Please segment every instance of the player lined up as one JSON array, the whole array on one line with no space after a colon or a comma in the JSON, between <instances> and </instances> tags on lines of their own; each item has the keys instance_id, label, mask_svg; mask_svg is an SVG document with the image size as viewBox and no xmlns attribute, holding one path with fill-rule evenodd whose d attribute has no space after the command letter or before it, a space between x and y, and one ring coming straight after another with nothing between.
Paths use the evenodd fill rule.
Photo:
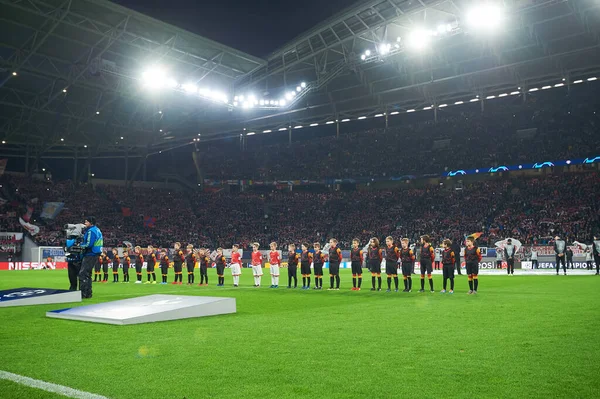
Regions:
<instances>
[{"instance_id":1,"label":"player lined up","mask_svg":"<svg viewBox=\"0 0 600 399\"><path fill-rule=\"evenodd\" d=\"M195 284L195 266L199 264L200 274L200 286L208 286L208 269L214 261L218 278L217 286L221 287L225 285L225 278L224 274L227 263L222 248L218 248L215 255L209 255L209 250L202 248L195 252L192 245L188 245L186 253L182 252L180 243L175 243L173 260L163 248L158 259L153 246L147 246L148 255L144 256L139 246L134 248L135 255L132 259L127 251L123 251L123 256L119 257L117 249L113 249L113 282L119 282L118 269L121 263L123 268L123 282L129 282L129 270L133 258L136 272L136 283L142 284L142 264L146 263L147 280L145 284L156 284L155 266L158 260L161 271L162 279L161 284L167 284L169 266L174 268L175 278L172 284L182 285L183 264L187 265L188 285ZM399 291L399 282L398 269L402 274L404 288L402 292L412 292L412 278L416 258L407 238L402 238L400 248L394 242L393 237L386 237L385 248L381 249L378 238L372 238L367 246L361 250L359 240L353 239L350 254L350 260L352 272L352 291L360 291L362 284L362 268L365 263L371 274L371 291L381 291L382 280L381 265L385 258L385 271L387 279L387 292L392 292L392 280L395 293ZM336 240L331 239L325 249L326 254L322 251L320 243L313 243L314 252L309 252L309 244L303 242L300 254L296 253L296 247L293 243L288 246L288 288L296 288L298 283L297 270L299 263L302 276L302 289L307 290L311 288L311 278L314 273L314 290L323 290L323 273L324 265L328 260L330 282L328 290L340 290L339 268L344 258ZM451 247L452 243L449 239L442 242L443 249L438 259L429 236L425 235L420 238L420 292L425 292L425 278L427 278L430 292L435 292L432 274L434 261L441 264L443 273L443 288L441 293L454 293L454 268L456 256ZM480 250L475 246L474 239L469 237L466 241L465 256L469 287L469 294L476 294L478 289L478 269L482 256ZM272 241L268 255L270 263L271 284L270 288L279 288L281 258L276 243ZM256 289L261 286L263 257L258 243L253 243L250 263ZM238 287L242 269L242 262L238 244L232 247L230 269L234 287ZM108 275L108 266L112 261L103 253L100 257L96 273L97 280L106 282ZM101 273L101 266L104 272L104 280L99 280ZM450 290L446 291L448 280L450 281Z\"/></svg>"}]
</instances>

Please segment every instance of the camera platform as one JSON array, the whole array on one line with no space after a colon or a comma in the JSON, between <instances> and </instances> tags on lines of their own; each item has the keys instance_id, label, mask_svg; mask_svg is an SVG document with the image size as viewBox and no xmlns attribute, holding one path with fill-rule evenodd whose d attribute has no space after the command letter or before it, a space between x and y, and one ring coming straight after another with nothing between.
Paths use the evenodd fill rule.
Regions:
<instances>
[{"instance_id":1,"label":"camera platform","mask_svg":"<svg viewBox=\"0 0 600 399\"><path fill-rule=\"evenodd\" d=\"M64 303L81 302L82 300L80 291L75 291L40 288L30 288L24 287L0 291L0 307L22 306L52 304Z\"/></svg>"},{"instance_id":2,"label":"camera platform","mask_svg":"<svg viewBox=\"0 0 600 399\"><path fill-rule=\"evenodd\" d=\"M236 298L171 295L156 294L152 295L78 307L46 312L46 317L118 325L125 325L147 323L210 316L225 314L236 313Z\"/></svg>"}]
</instances>

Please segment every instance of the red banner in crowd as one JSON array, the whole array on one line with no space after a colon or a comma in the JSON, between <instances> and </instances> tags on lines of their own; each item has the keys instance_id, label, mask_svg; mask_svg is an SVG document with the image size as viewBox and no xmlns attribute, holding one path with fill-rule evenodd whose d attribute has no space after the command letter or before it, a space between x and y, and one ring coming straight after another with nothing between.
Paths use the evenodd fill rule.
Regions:
<instances>
[{"instance_id":1,"label":"red banner in crowd","mask_svg":"<svg viewBox=\"0 0 600 399\"><path fill-rule=\"evenodd\" d=\"M0 262L0 270L30 270L53 269L68 269L68 262Z\"/></svg>"}]
</instances>

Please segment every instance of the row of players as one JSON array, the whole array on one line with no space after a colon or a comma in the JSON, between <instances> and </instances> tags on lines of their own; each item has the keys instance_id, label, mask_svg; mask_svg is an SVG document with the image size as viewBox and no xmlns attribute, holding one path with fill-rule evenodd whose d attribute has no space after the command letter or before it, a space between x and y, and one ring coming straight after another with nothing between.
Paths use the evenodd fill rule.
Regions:
<instances>
[{"instance_id":1,"label":"row of players","mask_svg":"<svg viewBox=\"0 0 600 399\"><path fill-rule=\"evenodd\" d=\"M372 291L381 291L382 281L381 265L384 258L387 278L387 292L391 291L393 282L395 292L399 290L398 269L401 269L405 292L412 292L412 274L416 258L407 238L402 239L400 247L395 244L392 237L386 237L385 253L377 238L372 238L367 246L361 250L359 240L353 240L350 256L353 284L352 290L361 291L363 263L366 259L366 265L371 274ZM156 284L155 266L158 260L162 276L162 284L167 284L169 266L174 267L175 279L171 284L182 284L183 265L186 265L189 286L195 283L195 267L199 262L200 276L200 286L208 285L208 270L211 260L208 249L194 250L192 245L188 245L186 254L182 251L180 243L175 243L172 262L164 249L158 259L152 246L148 247L148 254L145 258L140 247L136 247L133 260L125 250L121 259L117 250L113 249L113 282L118 282L118 267L122 264L124 282L129 282L129 270L134 263L137 277L136 283L142 284L142 264L147 263L147 280L145 284ZM343 258L336 239L331 239L322 252L320 243L313 243L314 253L309 252L309 244L305 243L301 245L301 253L296 253L296 247L293 243L288 246L289 256L287 264L288 274L288 288L297 288L298 282L297 274L299 264L302 277L302 289L307 290L311 288L311 278L314 273L314 289L319 290L323 289L323 265L329 261L330 290L340 290L339 268ZM429 235L421 236L420 266L421 284L419 292L425 292L425 277L427 277L430 291L435 293L432 273L435 254ZM478 289L478 270L482 255L473 238L467 238L465 252L466 267L469 285L469 294L476 294ZM451 248L452 242L446 238L442 244L441 262L443 273L443 294L447 289L447 282L450 281L450 294L454 291L455 254ZM282 263L276 242L270 244L270 260L271 288L279 288L280 267ZM251 266L254 279L254 287L261 287L263 255L259 250L259 244L254 242L251 258ZM242 263L238 245L233 245L230 266L234 287L238 287L242 269ZM108 266L111 260L103 253L96 266L94 280L104 282L108 281ZM227 263L222 248L218 248L214 260L218 277L218 286L224 286L224 273ZM100 267L104 267L104 279L100 279L102 272Z\"/></svg>"}]
</instances>

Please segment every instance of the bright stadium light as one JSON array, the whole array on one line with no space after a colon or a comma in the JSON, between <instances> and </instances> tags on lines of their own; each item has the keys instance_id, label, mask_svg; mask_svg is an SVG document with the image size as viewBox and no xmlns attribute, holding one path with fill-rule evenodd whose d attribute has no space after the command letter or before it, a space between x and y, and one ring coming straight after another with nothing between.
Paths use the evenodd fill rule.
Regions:
<instances>
[{"instance_id":1,"label":"bright stadium light","mask_svg":"<svg viewBox=\"0 0 600 399\"><path fill-rule=\"evenodd\" d=\"M440 108L444 108L448 106L448 104L441 104L437 107Z\"/></svg>"},{"instance_id":2,"label":"bright stadium light","mask_svg":"<svg viewBox=\"0 0 600 399\"><path fill-rule=\"evenodd\" d=\"M376 114L374 117L376 118L381 117L383 117L383 114Z\"/></svg>"},{"instance_id":3,"label":"bright stadium light","mask_svg":"<svg viewBox=\"0 0 600 399\"><path fill-rule=\"evenodd\" d=\"M502 93L497 96L500 97L500 98L508 96L508 93Z\"/></svg>"},{"instance_id":4,"label":"bright stadium light","mask_svg":"<svg viewBox=\"0 0 600 399\"><path fill-rule=\"evenodd\" d=\"M371 51L370 50L366 50L365 53L365 54L367 57L371 55Z\"/></svg>"},{"instance_id":5,"label":"bright stadium light","mask_svg":"<svg viewBox=\"0 0 600 399\"><path fill-rule=\"evenodd\" d=\"M486 99L490 100L488 99L494 99L497 97L494 95L489 95L491 96L487 96Z\"/></svg>"},{"instance_id":6,"label":"bright stadium light","mask_svg":"<svg viewBox=\"0 0 600 399\"><path fill-rule=\"evenodd\" d=\"M327 121L326 124L332 124L336 122L333 121Z\"/></svg>"},{"instance_id":7,"label":"bright stadium light","mask_svg":"<svg viewBox=\"0 0 600 399\"><path fill-rule=\"evenodd\" d=\"M583 80L576 80L572 83L577 84L579 84L583 82Z\"/></svg>"},{"instance_id":8,"label":"bright stadium light","mask_svg":"<svg viewBox=\"0 0 600 399\"><path fill-rule=\"evenodd\" d=\"M350 121L350 119L342 119L341 122L346 122Z\"/></svg>"},{"instance_id":9,"label":"bright stadium light","mask_svg":"<svg viewBox=\"0 0 600 399\"><path fill-rule=\"evenodd\" d=\"M595 77L591 77L586 80L588 81L595 81L599 78Z\"/></svg>"},{"instance_id":10,"label":"bright stadium light","mask_svg":"<svg viewBox=\"0 0 600 399\"><path fill-rule=\"evenodd\" d=\"M462 101L457 101L453 104L458 105L464 104L464 102Z\"/></svg>"},{"instance_id":11,"label":"bright stadium light","mask_svg":"<svg viewBox=\"0 0 600 399\"><path fill-rule=\"evenodd\" d=\"M285 94L285 98L289 101L292 100L293 96L292 94L288 92L288 93Z\"/></svg>"},{"instance_id":12,"label":"bright stadium light","mask_svg":"<svg viewBox=\"0 0 600 399\"><path fill-rule=\"evenodd\" d=\"M299 129L304 127L302 125L298 125L293 127L295 128L293 129Z\"/></svg>"},{"instance_id":13,"label":"bright stadium light","mask_svg":"<svg viewBox=\"0 0 600 399\"><path fill-rule=\"evenodd\" d=\"M405 112L410 113L417 111L414 109L409 109Z\"/></svg>"},{"instance_id":14,"label":"bright stadium light","mask_svg":"<svg viewBox=\"0 0 600 399\"><path fill-rule=\"evenodd\" d=\"M167 78L166 85L167 87L173 89L177 87L178 86L178 82L174 79L170 78L168 80Z\"/></svg>"},{"instance_id":15,"label":"bright stadium light","mask_svg":"<svg viewBox=\"0 0 600 399\"><path fill-rule=\"evenodd\" d=\"M297 86L296 89L297 92L299 92L303 89L299 86Z\"/></svg>"},{"instance_id":16,"label":"bright stadium light","mask_svg":"<svg viewBox=\"0 0 600 399\"><path fill-rule=\"evenodd\" d=\"M198 92L198 88L195 84L190 82L183 85L182 87L184 91L190 94L197 94Z\"/></svg>"},{"instance_id":17,"label":"bright stadium light","mask_svg":"<svg viewBox=\"0 0 600 399\"><path fill-rule=\"evenodd\" d=\"M262 107L263 106L265 105L265 102L262 98L259 103Z\"/></svg>"},{"instance_id":18,"label":"bright stadium light","mask_svg":"<svg viewBox=\"0 0 600 399\"><path fill-rule=\"evenodd\" d=\"M476 102L480 100L478 98L474 98L469 101L471 102Z\"/></svg>"},{"instance_id":19,"label":"bright stadium light","mask_svg":"<svg viewBox=\"0 0 600 399\"><path fill-rule=\"evenodd\" d=\"M307 86L306 82L301 82L300 86L302 87L300 88L306 88Z\"/></svg>"},{"instance_id":20,"label":"bright stadium light","mask_svg":"<svg viewBox=\"0 0 600 399\"><path fill-rule=\"evenodd\" d=\"M423 29L417 29L410 34L407 39L407 45L413 49L418 50L422 50L428 47L431 41L431 32Z\"/></svg>"},{"instance_id":21,"label":"bright stadium light","mask_svg":"<svg viewBox=\"0 0 600 399\"><path fill-rule=\"evenodd\" d=\"M264 130L263 133L270 133L273 131L271 130Z\"/></svg>"},{"instance_id":22,"label":"bright stadium light","mask_svg":"<svg viewBox=\"0 0 600 399\"><path fill-rule=\"evenodd\" d=\"M453 27L449 24L442 24L438 26L436 32L440 35L445 34L451 32L452 28Z\"/></svg>"},{"instance_id":23,"label":"bright stadium light","mask_svg":"<svg viewBox=\"0 0 600 399\"><path fill-rule=\"evenodd\" d=\"M366 116L361 116L356 119L360 120L363 120L367 118Z\"/></svg>"},{"instance_id":24,"label":"bright stadium light","mask_svg":"<svg viewBox=\"0 0 600 399\"><path fill-rule=\"evenodd\" d=\"M366 60L366 55L364 54L361 55L361 60L364 60L362 61Z\"/></svg>"},{"instance_id":25,"label":"bright stadium light","mask_svg":"<svg viewBox=\"0 0 600 399\"><path fill-rule=\"evenodd\" d=\"M430 106L426 106L428 107L424 107L423 110L430 110L433 108Z\"/></svg>"},{"instance_id":26,"label":"bright stadium light","mask_svg":"<svg viewBox=\"0 0 600 399\"><path fill-rule=\"evenodd\" d=\"M555 84L554 87L556 88L565 86L565 84L563 83L557 83L559 84Z\"/></svg>"},{"instance_id":27,"label":"bright stadium light","mask_svg":"<svg viewBox=\"0 0 600 399\"><path fill-rule=\"evenodd\" d=\"M255 132L248 132L246 135L248 136L255 135Z\"/></svg>"},{"instance_id":28,"label":"bright stadium light","mask_svg":"<svg viewBox=\"0 0 600 399\"><path fill-rule=\"evenodd\" d=\"M277 129L280 131L285 131L289 129L287 128L284 127L284 128Z\"/></svg>"},{"instance_id":29,"label":"bright stadium light","mask_svg":"<svg viewBox=\"0 0 600 399\"><path fill-rule=\"evenodd\" d=\"M282 98L279 102L280 106L282 106L283 107L287 105L287 101L283 99Z\"/></svg>"},{"instance_id":30,"label":"bright stadium light","mask_svg":"<svg viewBox=\"0 0 600 399\"><path fill-rule=\"evenodd\" d=\"M548 85L547 86L543 86L542 89L543 90L551 89L553 87Z\"/></svg>"},{"instance_id":31,"label":"bright stadium light","mask_svg":"<svg viewBox=\"0 0 600 399\"><path fill-rule=\"evenodd\" d=\"M314 123L310 124L310 127L314 127L320 125L317 123Z\"/></svg>"},{"instance_id":32,"label":"bright stadium light","mask_svg":"<svg viewBox=\"0 0 600 399\"><path fill-rule=\"evenodd\" d=\"M399 113L399 111L394 111L389 114L391 115L398 115Z\"/></svg>"},{"instance_id":33,"label":"bright stadium light","mask_svg":"<svg viewBox=\"0 0 600 399\"><path fill-rule=\"evenodd\" d=\"M539 88L533 88L529 89L529 92L535 92L539 90Z\"/></svg>"},{"instance_id":34,"label":"bright stadium light","mask_svg":"<svg viewBox=\"0 0 600 399\"><path fill-rule=\"evenodd\" d=\"M520 93L520 91L514 91L509 94L511 95L519 95Z\"/></svg>"},{"instance_id":35,"label":"bright stadium light","mask_svg":"<svg viewBox=\"0 0 600 399\"><path fill-rule=\"evenodd\" d=\"M385 55L389 53L391 48L391 45L386 43L380 44L379 51L381 55Z\"/></svg>"},{"instance_id":36,"label":"bright stadium light","mask_svg":"<svg viewBox=\"0 0 600 399\"><path fill-rule=\"evenodd\" d=\"M479 31L492 31L496 30L501 26L504 19L504 12L503 7L498 4L488 3L480 4L472 8L467 14L466 19L467 23L470 27Z\"/></svg>"}]
</instances>

